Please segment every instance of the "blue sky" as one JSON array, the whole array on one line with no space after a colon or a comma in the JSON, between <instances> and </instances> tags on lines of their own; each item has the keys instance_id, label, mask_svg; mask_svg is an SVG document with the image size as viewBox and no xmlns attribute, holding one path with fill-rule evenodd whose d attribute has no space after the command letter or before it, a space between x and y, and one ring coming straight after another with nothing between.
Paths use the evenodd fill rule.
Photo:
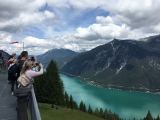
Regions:
<instances>
[{"instance_id":1,"label":"blue sky","mask_svg":"<svg viewBox=\"0 0 160 120\"><path fill-rule=\"evenodd\" d=\"M36 55L41 54L51 49L61 48L70 49L79 52L83 50L89 50L99 45L102 45L114 39L112 38L123 39L134 39L136 40L153 35L159 34L160 30L160 16L157 15L158 11L160 11L160 0L122 0L99 0L95 1L89 0L82 0L78 1L70 0L25 0L21 1L15 0L13 1L8 0L4 1L0 1L0 47L11 54L13 52L20 53L23 44L18 44L10 45L10 43L14 41L25 42L25 49L32 53Z\"/></svg>"}]
</instances>

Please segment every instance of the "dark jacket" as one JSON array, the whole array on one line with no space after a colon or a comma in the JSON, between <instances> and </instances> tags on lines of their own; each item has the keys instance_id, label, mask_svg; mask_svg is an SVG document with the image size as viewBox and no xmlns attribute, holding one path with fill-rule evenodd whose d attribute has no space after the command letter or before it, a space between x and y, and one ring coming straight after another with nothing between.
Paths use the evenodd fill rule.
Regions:
<instances>
[{"instance_id":1,"label":"dark jacket","mask_svg":"<svg viewBox=\"0 0 160 120\"><path fill-rule=\"evenodd\" d=\"M18 62L19 66L18 64L17 74L18 78L20 75L20 71L21 73L22 67L23 65L26 60L19 60Z\"/></svg>"},{"instance_id":2,"label":"dark jacket","mask_svg":"<svg viewBox=\"0 0 160 120\"><path fill-rule=\"evenodd\" d=\"M10 55L8 59L9 60L14 57L11 55Z\"/></svg>"}]
</instances>

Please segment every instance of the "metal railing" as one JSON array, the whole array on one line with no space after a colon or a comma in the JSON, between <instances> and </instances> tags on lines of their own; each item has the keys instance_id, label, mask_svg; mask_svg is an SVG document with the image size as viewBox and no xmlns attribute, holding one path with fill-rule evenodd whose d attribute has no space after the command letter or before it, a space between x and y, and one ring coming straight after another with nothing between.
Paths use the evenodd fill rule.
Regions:
<instances>
[{"instance_id":1,"label":"metal railing","mask_svg":"<svg viewBox=\"0 0 160 120\"><path fill-rule=\"evenodd\" d=\"M34 89L31 89L31 94L29 100L29 107L31 115L31 120L41 120L41 118L38 106L37 101L35 95Z\"/></svg>"}]
</instances>

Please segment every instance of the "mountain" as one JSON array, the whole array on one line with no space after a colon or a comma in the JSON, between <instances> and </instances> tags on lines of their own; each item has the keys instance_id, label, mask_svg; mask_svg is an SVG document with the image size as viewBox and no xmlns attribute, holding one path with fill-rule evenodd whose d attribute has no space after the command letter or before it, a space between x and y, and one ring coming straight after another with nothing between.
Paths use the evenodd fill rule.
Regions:
<instances>
[{"instance_id":1,"label":"mountain","mask_svg":"<svg viewBox=\"0 0 160 120\"><path fill-rule=\"evenodd\" d=\"M0 58L1 60L0 61L2 62L0 63L0 73L6 73L7 72L7 61L9 57L9 54L6 52L2 50L0 50ZM2 58L3 58L4 62L2 61ZM3 63L2 63L3 62ZM5 63L4 63L5 62Z\"/></svg>"},{"instance_id":2,"label":"mountain","mask_svg":"<svg viewBox=\"0 0 160 120\"><path fill-rule=\"evenodd\" d=\"M67 49L54 49L50 50L45 53L41 55L38 55L37 57L39 62L43 63L45 66L48 66L49 63L52 59L57 62L59 68L61 68L71 59L75 56L79 54L78 53Z\"/></svg>"},{"instance_id":3,"label":"mountain","mask_svg":"<svg viewBox=\"0 0 160 120\"><path fill-rule=\"evenodd\" d=\"M7 61L9 57L9 54L6 52L2 50L0 50L0 52L2 55L4 60Z\"/></svg>"},{"instance_id":4,"label":"mountain","mask_svg":"<svg viewBox=\"0 0 160 120\"><path fill-rule=\"evenodd\" d=\"M160 39L160 35L156 35L158 36L153 36L146 38L148 39L144 41L142 40L138 41L134 40L121 40L115 39L112 41L104 45L99 46L87 52L80 54L73 59L64 66L61 70L61 72L69 74L76 76L79 76L81 79L90 83L100 85L104 87L110 87L118 89L133 90L140 91L144 91L159 92L160 90Z\"/></svg>"}]
</instances>

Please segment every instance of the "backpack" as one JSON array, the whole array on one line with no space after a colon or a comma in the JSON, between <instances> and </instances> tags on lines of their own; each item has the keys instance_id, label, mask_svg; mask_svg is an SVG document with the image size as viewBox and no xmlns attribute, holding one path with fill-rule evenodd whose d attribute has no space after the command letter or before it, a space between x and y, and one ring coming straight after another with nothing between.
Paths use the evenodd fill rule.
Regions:
<instances>
[{"instance_id":1,"label":"backpack","mask_svg":"<svg viewBox=\"0 0 160 120\"><path fill-rule=\"evenodd\" d=\"M16 77L17 76L17 72L18 64L15 64L11 66L8 71L8 75L11 76Z\"/></svg>"},{"instance_id":2,"label":"backpack","mask_svg":"<svg viewBox=\"0 0 160 120\"><path fill-rule=\"evenodd\" d=\"M18 83L24 87L28 86L31 82L31 80L27 77L25 73L21 74L17 80Z\"/></svg>"}]
</instances>

